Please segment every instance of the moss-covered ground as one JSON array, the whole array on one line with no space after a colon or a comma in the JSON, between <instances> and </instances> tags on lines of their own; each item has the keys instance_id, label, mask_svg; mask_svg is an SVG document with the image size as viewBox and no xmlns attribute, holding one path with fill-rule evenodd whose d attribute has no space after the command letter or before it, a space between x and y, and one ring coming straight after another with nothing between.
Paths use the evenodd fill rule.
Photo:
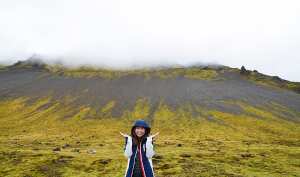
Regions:
<instances>
[{"instance_id":1,"label":"moss-covered ground","mask_svg":"<svg viewBox=\"0 0 300 177\"><path fill-rule=\"evenodd\" d=\"M241 113L232 114L209 110L189 103L181 105L177 110L171 109L162 100L157 110L156 108L152 121L148 121L152 128L152 133L161 132L155 139L155 153L163 156L163 159L153 159L155 167L154 171L157 176L300 176L300 124L278 119L276 112L255 108L244 103L236 102L228 102L227 104L233 106L239 106L245 111L261 118L252 117ZM118 133L121 131L129 134L134 121L138 119L147 119L151 105L144 99L139 100L132 111L126 110L120 118L107 117L114 104L112 102L103 107L96 115L105 117L100 120L96 119L85 119L86 112L93 112L94 108L86 107L79 107L72 109L77 114L67 118L61 118L71 114L70 110L71 104L62 104L58 102L50 107L44 108L51 100L51 92L50 94L29 105L26 97L2 101L0 103L0 172L1 176L123 176L126 169L127 161L123 154L124 144L124 138ZM285 112L297 115L300 122L299 112L294 112L277 103L269 103L273 106ZM204 116L208 116L213 119L223 124L205 120ZM96 154L87 153L90 149L98 150ZM200 112L202 116L194 116L193 111ZM62 151L53 151L56 147L60 147ZM66 97L64 103L73 101ZM61 148L67 144L71 144L71 147ZM79 149L79 152L71 152L72 149Z\"/></svg>"},{"instance_id":2,"label":"moss-covered ground","mask_svg":"<svg viewBox=\"0 0 300 177\"><path fill-rule=\"evenodd\" d=\"M44 70L45 72L41 77L46 75L53 74L59 77L65 77L63 78L72 77L84 77L89 78L98 76L103 77L108 80L117 79L124 76L135 75L139 78L144 77L146 82L152 77L157 76L163 79L166 79L181 75L182 73L186 77L199 79L207 81L220 81L225 80L225 78L221 78L218 73L224 73L224 69L217 72L216 69L218 68L217 66L213 67L206 67L200 66L192 68L186 68L179 66L166 68L168 67L147 68L129 69L115 70L107 68L93 67L84 66L74 67L65 67L59 64L54 65L44 64L39 64L23 62L20 62L13 65L4 67L0 67L1 71L20 69L27 69L31 70L40 69ZM229 72L229 67L225 67Z\"/></svg>"},{"instance_id":3,"label":"moss-covered ground","mask_svg":"<svg viewBox=\"0 0 300 177\"><path fill-rule=\"evenodd\" d=\"M287 91L291 91L296 93L300 93L300 83L298 82L294 82L282 79L280 77L276 76L268 76L263 74L256 71L257 72L248 71L251 73L248 76L244 76L245 79L250 80L250 81L264 86L268 86L279 89Z\"/></svg>"}]
</instances>

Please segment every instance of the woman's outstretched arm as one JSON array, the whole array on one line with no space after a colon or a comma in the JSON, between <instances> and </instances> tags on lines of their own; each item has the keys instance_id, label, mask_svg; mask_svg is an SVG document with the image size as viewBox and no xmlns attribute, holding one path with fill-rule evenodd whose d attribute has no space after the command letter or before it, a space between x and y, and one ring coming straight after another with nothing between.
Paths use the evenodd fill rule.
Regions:
<instances>
[{"instance_id":1,"label":"woman's outstretched arm","mask_svg":"<svg viewBox=\"0 0 300 177\"><path fill-rule=\"evenodd\" d=\"M159 134L159 132L155 134L148 137L147 136L146 149L146 156L148 159L152 158L154 154L154 150L153 139L155 137Z\"/></svg>"},{"instance_id":2,"label":"woman's outstretched arm","mask_svg":"<svg viewBox=\"0 0 300 177\"><path fill-rule=\"evenodd\" d=\"M122 134L124 133L120 132L121 135L126 138L125 148L124 153L125 157L130 158L132 155L132 137L131 137L126 134Z\"/></svg>"}]
</instances>

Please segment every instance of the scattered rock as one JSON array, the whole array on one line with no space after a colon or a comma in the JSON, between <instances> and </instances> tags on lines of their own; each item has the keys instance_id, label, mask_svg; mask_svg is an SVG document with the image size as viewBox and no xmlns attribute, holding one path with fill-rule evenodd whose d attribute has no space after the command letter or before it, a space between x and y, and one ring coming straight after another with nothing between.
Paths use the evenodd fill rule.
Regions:
<instances>
[{"instance_id":1,"label":"scattered rock","mask_svg":"<svg viewBox=\"0 0 300 177\"><path fill-rule=\"evenodd\" d=\"M80 141L76 141L76 144L81 143L83 142Z\"/></svg>"},{"instance_id":2,"label":"scattered rock","mask_svg":"<svg viewBox=\"0 0 300 177\"><path fill-rule=\"evenodd\" d=\"M38 148L36 148L32 150L36 151L40 151L39 150Z\"/></svg>"},{"instance_id":3,"label":"scattered rock","mask_svg":"<svg viewBox=\"0 0 300 177\"><path fill-rule=\"evenodd\" d=\"M221 152L221 150L217 150L217 152Z\"/></svg>"},{"instance_id":4,"label":"scattered rock","mask_svg":"<svg viewBox=\"0 0 300 177\"><path fill-rule=\"evenodd\" d=\"M91 153L94 154L98 152L95 150L89 150L91 151L87 151L87 153Z\"/></svg>"},{"instance_id":5,"label":"scattered rock","mask_svg":"<svg viewBox=\"0 0 300 177\"><path fill-rule=\"evenodd\" d=\"M36 142L39 144L41 144L41 142Z\"/></svg>"},{"instance_id":6,"label":"scattered rock","mask_svg":"<svg viewBox=\"0 0 300 177\"><path fill-rule=\"evenodd\" d=\"M62 150L58 147L53 150L54 151L60 151Z\"/></svg>"},{"instance_id":7,"label":"scattered rock","mask_svg":"<svg viewBox=\"0 0 300 177\"><path fill-rule=\"evenodd\" d=\"M189 154L181 154L180 157L189 158L192 156Z\"/></svg>"},{"instance_id":8,"label":"scattered rock","mask_svg":"<svg viewBox=\"0 0 300 177\"><path fill-rule=\"evenodd\" d=\"M265 152L259 155L263 156L267 156L265 154L267 153Z\"/></svg>"},{"instance_id":9,"label":"scattered rock","mask_svg":"<svg viewBox=\"0 0 300 177\"><path fill-rule=\"evenodd\" d=\"M45 145L51 145L51 143L45 143Z\"/></svg>"},{"instance_id":10,"label":"scattered rock","mask_svg":"<svg viewBox=\"0 0 300 177\"><path fill-rule=\"evenodd\" d=\"M16 144L18 142L13 142L11 143Z\"/></svg>"},{"instance_id":11,"label":"scattered rock","mask_svg":"<svg viewBox=\"0 0 300 177\"><path fill-rule=\"evenodd\" d=\"M154 154L152 158L159 159L163 159L163 156L158 154Z\"/></svg>"},{"instance_id":12,"label":"scattered rock","mask_svg":"<svg viewBox=\"0 0 300 177\"><path fill-rule=\"evenodd\" d=\"M109 163L109 161L110 163L112 159L102 159L94 161L91 165L99 165L97 164L101 165L105 165Z\"/></svg>"},{"instance_id":13,"label":"scattered rock","mask_svg":"<svg viewBox=\"0 0 300 177\"><path fill-rule=\"evenodd\" d=\"M103 144L100 144L100 146L103 146Z\"/></svg>"},{"instance_id":14,"label":"scattered rock","mask_svg":"<svg viewBox=\"0 0 300 177\"><path fill-rule=\"evenodd\" d=\"M17 145L23 146L24 146L24 145L20 143Z\"/></svg>"},{"instance_id":15,"label":"scattered rock","mask_svg":"<svg viewBox=\"0 0 300 177\"><path fill-rule=\"evenodd\" d=\"M71 144L66 144L66 147L71 147Z\"/></svg>"},{"instance_id":16,"label":"scattered rock","mask_svg":"<svg viewBox=\"0 0 300 177\"><path fill-rule=\"evenodd\" d=\"M72 149L71 152L79 152L79 149Z\"/></svg>"},{"instance_id":17,"label":"scattered rock","mask_svg":"<svg viewBox=\"0 0 300 177\"><path fill-rule=\"evenodd\" d=\"M248 142L250 143L246 143L246 145L250 146L253 142Z\"/></svg>"},{"instance_id":18,"label":"scattered rock","mask_svg":"<svg viewBox=\"0 0 300 177\"><path fill-rule=\"evenodd\" d=\"M182 144L177 144L177 147L182 147Z\"/></svg>"},{"instance_id":19,"label":"scattered rock","mask_svg":"<svg viewBox=\"0 0 300 177\"><path fill-rule=\"evenodd\" d=\"M67 146L62 146L63 149L67 148L65 147Z\"/></svg>"}]
</instances>

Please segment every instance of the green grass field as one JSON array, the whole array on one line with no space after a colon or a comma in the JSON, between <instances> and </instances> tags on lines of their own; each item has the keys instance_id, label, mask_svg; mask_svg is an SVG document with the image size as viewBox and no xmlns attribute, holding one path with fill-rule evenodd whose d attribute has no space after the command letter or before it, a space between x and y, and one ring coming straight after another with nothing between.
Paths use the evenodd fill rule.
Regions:
<instances>
[{"instance_id":1,"label":"green grass field","mask_svg":"<svg viewBox=\"0 0 300 177\"><path fill-rule=\"evenodd\" d=\"M191 104L182 105L176 110L169 109L163 98L153 117L154 122L150 123L153 133L161 132L155 139L155 153L163 155L163 159L154 159L155 172L156 176L300 176L300 131L299 124L277 118L278 113L265 109L257 109L244 103L230 102L225 104L243 107L245 111L261 117L260 119L240 114L232 114L215 111L210 111ZM131 127L137 119L146 119L151 105L144 99L139 100L136 104L133 111L124 112L123 117L106 119L113 106L113 101L96 114L104 117L100 120L96 119L84 119L87 112L93 113L93 109L88 107L80 107L72 110L72 99L67 97L62 102L58 102L47 109L43 109L50 101L51 93L33 103L27 104L28 98L22 98L0 102L0 161L1 165L0 172L2 176L115 176L123 176L126 169L127 161L123 154L124 144L124 139L118 132L130 133ZM193 116L193 110L224 123L220 124L205 120L203 116ZM276 103L270 103L279 110L299 115L299 112L292 112L283 106ZM67 142L72 145L60 151L53 151L54 148L65 146ZM98 154L90 154L86 152L92 149L98 150ZM70 110L78 113L65 119L61 118L71 114ZM72 149L79 149L79 152L71 152ZM40 151L33 151L36 147Z\"/></svg>"}]
</instances>

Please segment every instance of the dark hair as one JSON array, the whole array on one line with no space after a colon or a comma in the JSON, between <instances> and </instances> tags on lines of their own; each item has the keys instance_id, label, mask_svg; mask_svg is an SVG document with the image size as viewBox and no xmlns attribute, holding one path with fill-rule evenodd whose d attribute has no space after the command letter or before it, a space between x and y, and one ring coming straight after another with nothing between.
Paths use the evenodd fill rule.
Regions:
<instances>
[{"instance_id":1,"label":"dark hair","mask_svg":"<svg viewBox=\"0 0 300 177\"><path fill-rule=\"evenodd\" d=\"M144 127L145 129L145 134L141 137L140 138L136 135L135 131L136 127L135 126L132 133L134 138L133 145L134 146L138 146L139 145L141 141L143 141L147 134L148 136L149 132L148 134L149 131L148 128Z\"/></svg>"}]
</instances>

